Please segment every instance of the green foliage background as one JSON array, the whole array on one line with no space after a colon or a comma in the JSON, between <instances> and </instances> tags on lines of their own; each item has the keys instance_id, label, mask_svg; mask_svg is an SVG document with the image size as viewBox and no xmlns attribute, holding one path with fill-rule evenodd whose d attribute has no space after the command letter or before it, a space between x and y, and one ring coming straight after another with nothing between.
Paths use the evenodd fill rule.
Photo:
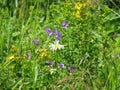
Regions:
<instances>
[{"instance_id":1,"label":"green foliage background","mask_svg":"<svg viewBox=\"0 0 120 90\"><path fill-rule=\"evenodd\" d=\"M12 0L14 1L8 0L3 0L5 1L0 0L0 34L1 32L0 41L0 89L3 90L39 90L44 89L51 90L68 90L113 90L119 90L120 86L119 81L120 83L120 36L120 22L119 24L120 16L120 11L119 6L116 2L120 2L112 0L112 3L108 0L105 1L101 0L98 3L93 0L77 0L51 0ZM56 51L54 52L49 49L49 44L51 43L50 38L46 33L45 28L47 27L51 28L52 30L57 29L62 35L60 42L65 45L64 50ZM53 66L56 70L51 76L50 71L50 67L46 65L46 61L54 61L55 63ZM64 28L61 28L61 24L65 19L69 25L65 31ZM76 66L76 71L69 73L67 70L70 65ZM79 10L75 8L76 3L80 2L83 7ZM58 66L59 63L65 63L65 69L59 69ZM33 42L34 39L39 39L39 45L35 46ZM42 58L43 49L47 49L47 54ZM28 52L32 54L32 58L29 59L27 56ZM110 8L110 4L116 3L115 6ZM77 12L79 17L76 18ZM14 56L11 60L11 56Z\"/></svg>"}]
</instances>

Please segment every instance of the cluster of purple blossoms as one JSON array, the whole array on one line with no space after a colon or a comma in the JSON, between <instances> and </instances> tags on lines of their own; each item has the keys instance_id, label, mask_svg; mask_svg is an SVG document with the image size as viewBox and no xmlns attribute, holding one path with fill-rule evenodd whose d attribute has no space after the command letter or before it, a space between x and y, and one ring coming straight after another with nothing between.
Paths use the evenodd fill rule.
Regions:
<instances>
[{"instance_id":1,"label":"cluster of purple blossoms","mask_svg":"<svg viewBox=\"0 0 120 90\"><path fill-rule=\"evenodd\" d=\"M56 39L59 40L60 40L62 36L58 30L56 29L52 32L50 28L46 28L46 34L49 34L47 35L52 36L54 33L56 35ZM61 23L61 27L67 29L67 28L69 25L69 23L68 25L66 21L64 21ZM34 44L36 47L39 43L39 40L37 38L31 42L35 43Z\"/></svg>"},{"instance_id":2,"label":"cluster of purple blossoms","mask_svg":"<svg viewBox=\"0 0 120 90\"><path fill-rule=\"evenodd\" d=\"M48 27L46 28L46 33L47 35L52 36L54 34L56 35L56 38L57 40L60 40L62 36L59 31L56 29L54 31L51 31L51 29L49 28ZM64 21L61 23L61 26L62 28L67 29L68 26L70 25L66 21ZM59 41L56 41L55 45L53 44L51 46L53 50L55 48L55 50L60 47L59 46L60 46L59 43L58 43ZM67 70L68 70L68 72L70 72L71 73L77 69L75 67L71 65L68 68ZM53 68L53 66L55 62L52 61L50 61L49 62L48 61L45 63L50 66L50 67ZM62 63L61 64L58 64L58 68L60 68L62 69L65 68L65 64ZM61 45L62 47L65 47ZM56 48L55 47L56 47Z\"/></svg>"},{"instance_id":3,"label":"cluster of purple blossoms","mask_svg":"<svg viewBox=\"0 0 120 90\"><path fill-rule=\"evenodd\" d=\"M68 72L72 73L72 72L76 70L76 67L75 67L71 65L70 66L69 68L68 66ZM56 62L51 61L47 61L46 64L50 66L52 68L55 63ZM58 64L58 68L62 68L61 69L65 68L65 64L61 63L62 64Z\"/></svg>"},{"instance_id":4,"label":"cluster of purple blossoms","mask_svg":"<svg viewBox=\"0 0 120 90\"><path fill-rule=\"evenodd\" d=\"M46 28L46 34L49 34L47 35L52 36L54 33L56 35L56 39L60 40L61 36L61 35L58 30L54 30L53 33L50 28Z\"/></svg>"},{"instance_id":5,"label":"cluster of purple blossoms","mask_svg":"<svg viewBox=\"0 0 120 90\"><path fill-rule=\"evenodd\" d=\"M56 35L56 39L60 40L60 39L62 36L59 31L55 29L53 32L52 32L50 28L47 27L46 30L46 34L49 34L47 35L52 36L54 33ZM63 26L61 27L67 29L67 26L69 26L66 21L63 21L61 26Z\"/></svg>"}]
</instances>

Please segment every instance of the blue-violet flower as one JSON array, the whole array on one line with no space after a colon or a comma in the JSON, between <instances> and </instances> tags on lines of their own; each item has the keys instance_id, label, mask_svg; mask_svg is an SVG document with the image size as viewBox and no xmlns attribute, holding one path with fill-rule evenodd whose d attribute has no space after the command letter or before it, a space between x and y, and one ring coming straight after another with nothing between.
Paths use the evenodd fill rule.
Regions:
<instances>
[{"instance_id":1,"label":"blue-violet flower","mask_svg":"<svg viewBox=\"0 0 120 90\"><path fill-rule=\"evenodd\" d=\"M62 27L66 29L67 29L68 25L69 26L66 21L63 21L62 23Z\"/></svg>"},{"instance_id":2,"label":"blue-violet flower","mask_svg":"<svg viewBox=\"0 0 120 90\"><path fill-rule=\"evenodd\" d=\"M70 73L76 70L76 68L71 65L70 66L68 69L68 70Z\"/></svg>"},{"instance_id":3,"label":"blue-violet flower","mask_svg":"<svg viewBox=\"0 0 120 90\"><path fill-rule=\"evenodd\" d=\"M58 30L54 30L54 32L56 35L56 39L60 40L61 36L62 37L60 33L59 34Z\"/></svg>"},{"instance_id":4,"label":"blue-violet flower","mask_svg":"<svg viewBox=\"0 0 120 90\"><path fill-rule=\"evenodd\" d=\"M46 28L46 34L51 35L54 33L52 32L51 32L50 28Z\"/></svg>"},{"instance_id":5,"label":"blue-violet flower","mask_svg":"<svg viewBox=\"0 0 120 90\"><path fill-rule=\"evenodd\" d=\"M59 63L58 68L64 68L66 66L64 64L60 64Z\"/></svg>"},{"instance_id":6,"label":"blue-violet flower","mask_svg":"<svg viewBox=\"0 0 120 90\"><path fill-rule=\"evenodd\" d=\"M39 41L40 40L37 39L33 40L33 43L36 45L40 44L39 43Z\"/></svg>"}]
</instances>

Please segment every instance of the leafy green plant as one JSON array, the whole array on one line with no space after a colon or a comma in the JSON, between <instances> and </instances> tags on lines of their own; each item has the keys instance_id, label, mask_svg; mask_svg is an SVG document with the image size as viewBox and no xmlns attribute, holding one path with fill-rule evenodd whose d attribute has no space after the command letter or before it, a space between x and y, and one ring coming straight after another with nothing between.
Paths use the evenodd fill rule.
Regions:
<instances>
[{"instance_id":1,"label":"leafy green plant","mask_svg":"<svg viewBox=\"0 0 120 90\"><path fill-rule=\"evenodd\" d=\"M120 69L119 61L120 53L119 55L120 50L119 45L120 47L119 17L120 13L115 10L110 8L102 2L96 2L93 0L67 0L65 1L61 0L55 1L53 0L52 3L48 0L46 3L46 0L34 0L26 1L22 0L17 3L19 4L17 9L14 7L15 3L10 2L11 6L10 11L8 7L0 9L1 14L0 15L0 31L1 35L0 46L0 90L6 90L10 89L15 90L36 90L43 89L67 90L65 89L76 90L119 90L120 86L119 81L120 83L120 75L119 71ZM14 15L14 10L18 11ZM4 5L5 2L1 3Z\"/></svg>"}]
</instances>

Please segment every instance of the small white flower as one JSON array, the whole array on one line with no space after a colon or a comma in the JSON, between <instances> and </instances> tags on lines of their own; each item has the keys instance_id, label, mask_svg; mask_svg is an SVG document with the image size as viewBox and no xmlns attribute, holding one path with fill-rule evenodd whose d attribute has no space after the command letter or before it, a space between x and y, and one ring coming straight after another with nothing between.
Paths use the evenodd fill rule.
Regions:
<instances>
[{"instance_id":1,"label":"small white flower","mask_svg":"<svg viewBox=\"0 0 120 90\"><path fill-rule=\"evenodd\" d=\"M55 73L56 69L52 69L51 67L50 72L51 76L53 73Z\"/></svg>"},{"instance_id":2,"label":"small white flower","mask_svg":"<svg viewBox=\"0 0 120 90\"><path fill-rule=\"evenodd\" d=\"M58 49L61 50L59 49L64 49L64 45L59 44L59 40L57 40L53 42L55 43L53 44L52 44L49 46L52 51L53 49L53 51Z\"/></svg>"}]
</instances>

